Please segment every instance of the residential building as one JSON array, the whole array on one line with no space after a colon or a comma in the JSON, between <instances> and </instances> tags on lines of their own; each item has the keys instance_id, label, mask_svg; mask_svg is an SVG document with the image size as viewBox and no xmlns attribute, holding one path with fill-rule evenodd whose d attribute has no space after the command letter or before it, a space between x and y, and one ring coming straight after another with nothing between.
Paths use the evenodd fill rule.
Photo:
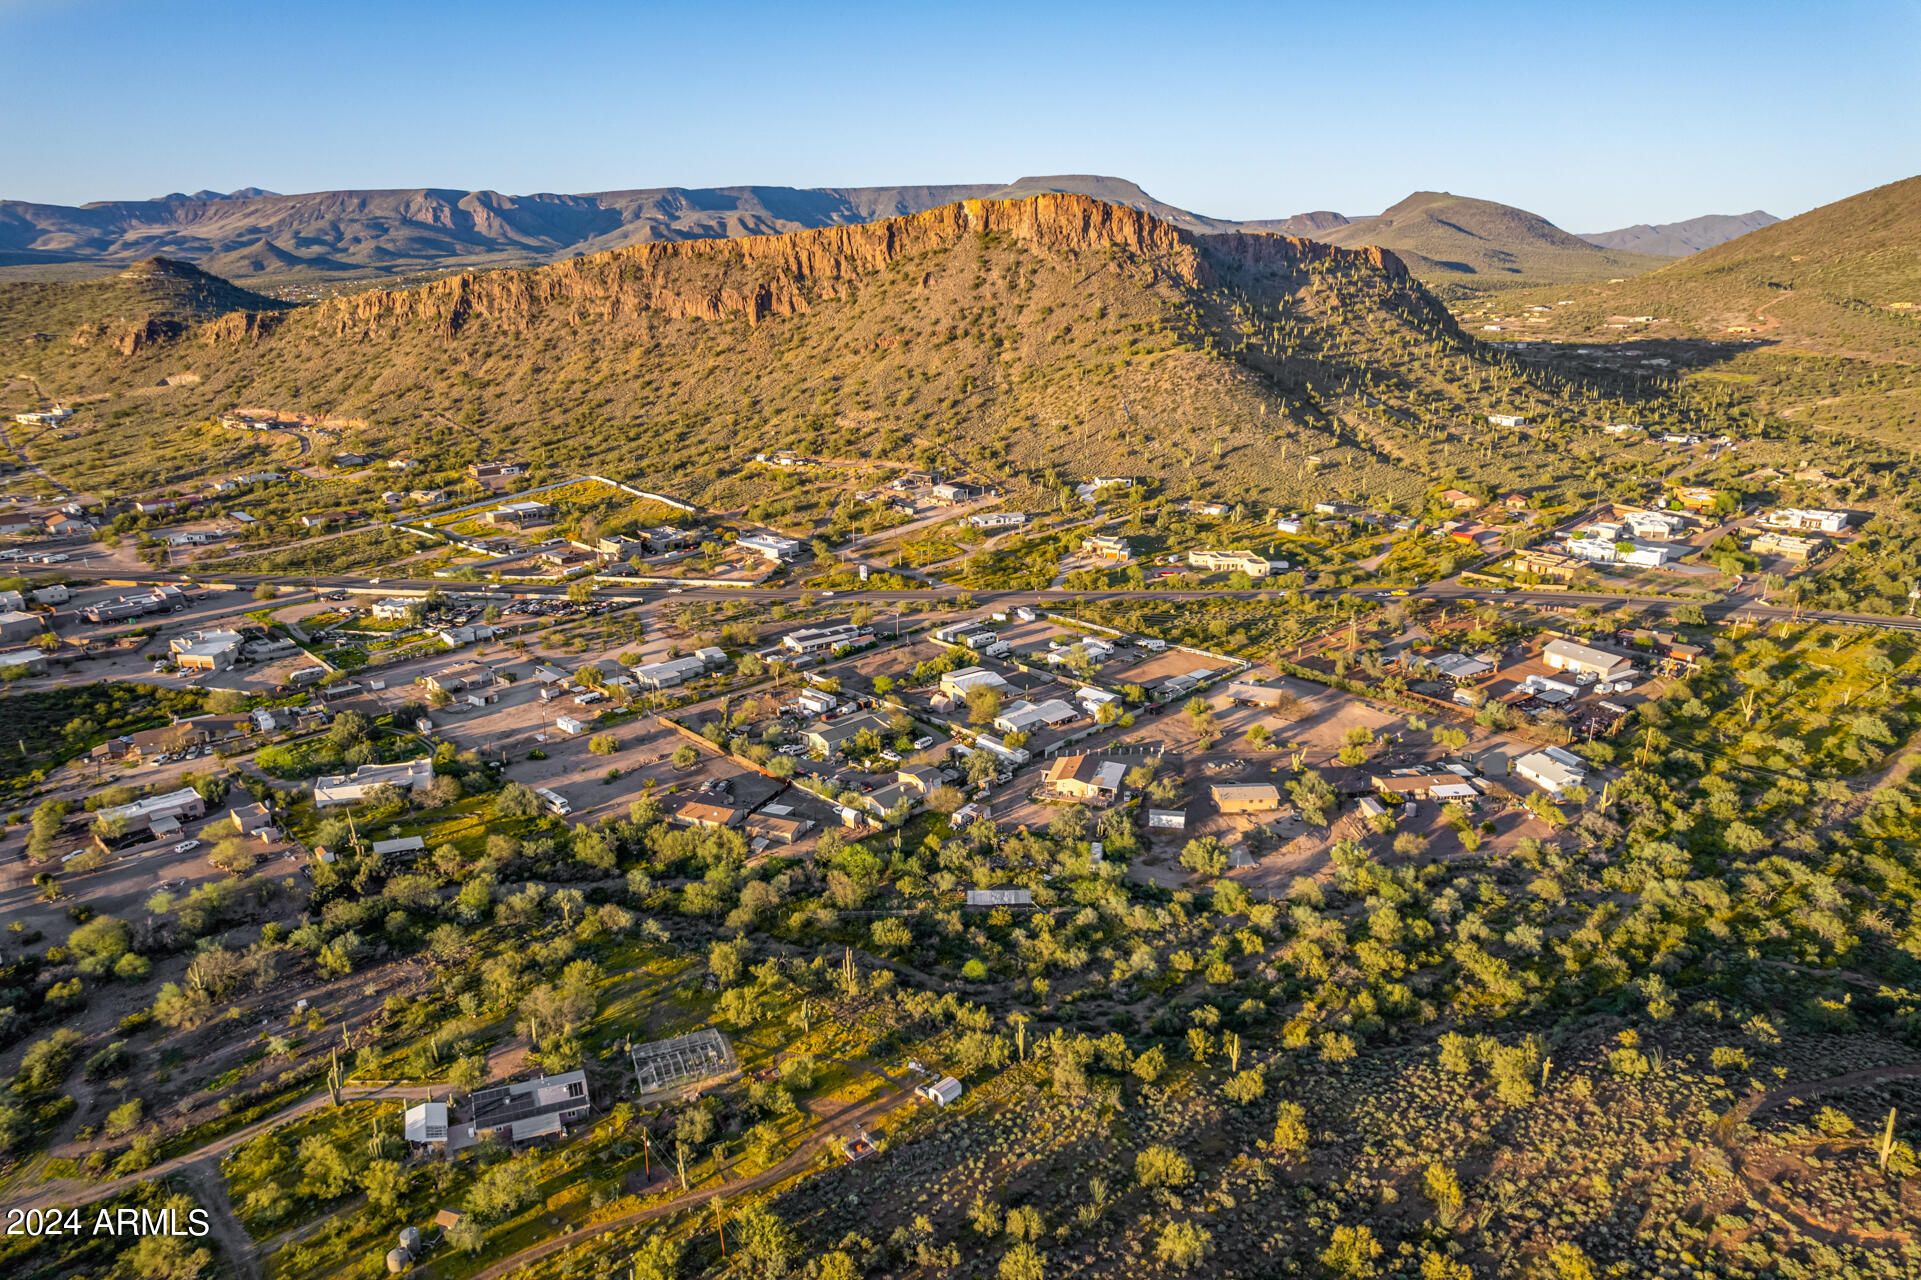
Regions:
<instances>
[{"instance_id":1,"label":"residential building","mask_svg":"<svg viewBox=\"0 0 1921 1280\"><path fill-rule=\"evenodd\" d=\"M1425 662L1443 677L1460 682L1466 682L1494 670L1494 664L1482 659L1452 652L1426 657Z\"/></svg>"},{"instance_id":2,"label":"residential building","mask_svg":"<svg viewBox=\"0 0 1921 1280\"><path fill-rule=\"evenodd\" d=\"M230 812L230 818L237 834L245 835L274 827L273 813L264 804L256 802L251 804L235 805Z\"/></svg>"},{"instance_id":3,"label":"residential building","mask_svg":"<svg viewBox=\"0 0 1921 1280\"><path fill-rule=\"evenodd\" d=\"M1671 512L1653 511L1629 511L1621 518L1628 532L1635 538L1659 541L1670 541L1685 535L1688 525L1683 518Z\"/></svg>"},{"instance_id":4,"label":"residential building","mask_svg":"<svg viewBox=\"0 0 1921 1280\"><path fill-rule=\"evenodd\" d=\"M986 529L998 529L1023 526L1029 517L1023 512L992 512L969 517L969 523L975 527Z\"/></svg>"},{"instance_id":5,"label":"residential building","mask_svg":"<svg viewBox=\"0 0 1921 1280\"><path fill-rule=\"evenodd\" d=\"M935 485L930 492L936 502L949 505L969 500L983 495L986 491L985 486L963 481L953 481Z\"/></svg>"},{"instance_id":6,"label":"residential building","mask_svg":"<svg viewBox=\"0 0 1921 1280\"><path fill-rule=\"evenodd\" d=\"M1117 761L1104 761L1092 755L1073 755L1057 757L1048 768L1045 785L1054 792L1074 799L1107 802L1117 798L1125 777L1126 765Z\"/></svg>"},{"instance_id":7,"label":"residential building","mask_svg":"<svg viewBox=\"0 0 1921 1280\"><path fill-rule=\"evenodd\" d=\"M818 723L807 728L804 735L810 746L826 754L832 754L840 750L862 731L871 730L883 736L890 732L888 722L879 716L869 712L860 712L837 720Z\"/></svg>"},{"instance_id":8,"label":"residential building","mask_svg":"<svg viewBox=\"0 0 1921 1280\"><path fill-rule=\"evenodd\" d=\"M1265 578L1271 571L1271 565L1265 557L1246 550L1218 550L1207 549L1190 551L1187 556L1188 565L1212 572L1243 572L1253 579Z\"/></svg>"},{"instance_id":9,"label":"residential building","mask_svg":"<svg viewBox=\"0 0 1921 1280\"><path fill-rule=\"evenodd\" d=\"M1025 732L1030 733L1041 728L1069 723L1081 715L1070 703L1057 699L1051 699L1039 704L1021 700L1006 706L994 722L995 727L1006 733Z\"/></svg>"},{"instance_id":10,"label":"residential building","mask_svg":"<svg viewBox=\"0 0 1921 1280\"><path fill-rule=\"evenodd\" d=\"M706 664L696 655L646 664L632 668L634 677L645 687L657 690L679 685L706 673Z\"/></svg>"},{"instance_id":11,"label":"residential building","mask_svg":"<svg viewBox=\"0 0 1921 1280\"><path fill-rule=\"evenodd\" d=\"M1263 707L1271 709L1280 707L1291 695L1282 688L1242 682L1233 682L1226 687L1226 695L1232 702L1242 705Z\"/></svg>"},{"instance_id":12,"label":"residential building","mask_svg":"<svg viewBox=\"0 0 1921 1280\"><path fill-rule=\"evenodd\" d=\"M744 534L738 538L735 545L742 550L747 551L773 562L782 562L791 560L799 553L800 545L798 541L770 532Z\"/></svg>"},{"instance_id":13,"label":"residential building","mask_svg":"<svg viewBox=\"0 0 1921 1280\"><path fill-rule=\"evenodd\" d=\"M1290 514L1279 517L1276 522L1276 530L1284 534L1297 535L1302 533L1305 527L1304 520L1299 515Z\"/></svg>"},{"instance_id":14,"label":"residential building","mask_svg":"<svg viewBox=\"0 0 1921 1280\"><path fill-rule=\"evenodd\" d=\"M813 825L812 821L795 816L791 806L769 805L747 817L743 825L743 833L751 839L760 839L779 844L791 844L802 837Z\"/></svg>"},{"instance_id":15,"label":"residential building","mask_svg":"<svg viewBox=\"0 0 1921 1280\"><path fill-rule=\"evenodd\" d=\"M444 1146L448 1138L448 1103L425 1101L416 1104L405 1111L403 1119L403 1131L406 1140L412 1144Z\"/></svg>"},{"instance_id":16,"label":"residential building","mask_svg":"<svg viewBox=\"0 0 1921 1280\"><path fill-rule=\"evenodd\" d=\"M594 722L594 717L590 714L577 715L563 714L557 718L555 723L557 731L572 736L586 732Z\"/></svg>"},{"instance_id":17,"label":"residential building","mask_svg":"<svg viewBox=\"0 0 1921 1280\"><path fill-rule=\"evenodd\" d=\"M1260 783L1256 784L1214 784L1210 789L1212 799L1222 814L1269 812L1279 810L1281 803L1280 790L1272 784Z\"/></svg>"},{"instance_id":18,"label":"residential building","mask_svg":"<svg viewBox=\"0 0 1921 1280\"><path fill-rule=\"evenodd\" d=\"M1585 767L1580 758L1558 747L1548 747L1521 757L1514 761L1514 771L1551 794L1559 795L1585 782Z\"/></svg>"},{"instance_id":19,"label":"residential building","mask_svg":"<svg viewBox=\"0 0 1921 1280\"><path fill-rule=\"evenodd\" d=\"M432 690L452 694L479 687L487 687L495 684L495 674L491 667L476 661L469 660L453 663L422 678L421 682Z\"/></svg>"},{"instance_id":20,"label":"residential building","mask_svg":"<svg viewBox=\"0 0 1921 1280\"><path fill-rule=\"evenodd\" d=\"M58 426L73 415L73 411L62 406L49 410L26 411L15 414L15 422L21 425L38 426Z\"/></svg>"},{"instance_id":21,"label":"residential building","mask_svg":"<svg viewBox=\"0 0 1921 1280\"><path fill-rule=\"evenodd\" d=\"M189 786L169 793L144 798L125 805L104 808L98 811L95 819L104 823L122 823L128 833L152 830L158 834L167 834L179 830L181 818L194 819L204 816L205 804L200 794Z\"/></svg>"},{"instance_id":22,"label":"residential building","mask_svg":"<svg viewBox=\"0 0 1921 1280\"><path fill-rule=\"evenodd\" d=\"M1749 544L1749 550L1758 555L1779 555L1794 561L1806 561L1817 553L1824 544L1823 539L1800 536L1775 530L1768 530L1754 537Z\"/></svg>"},{"instance_id":23,"label":"residential building","mask_svg":"<svg viewBox=\"0 0 1921 1280\"><path fill-rule=\"evenodd\" d=\"M1448 800L1477 798L1481 793L1462 777L1450 771L1436 774L1419 774L1376 776L1368 780L1373 791L1401 798Z\"/></svg>"},{"instance_id":24,"label":"residential building","mask_svg":"<svg viewBox=\"0 0 1921 1280\"><path fill-rule=\"evenodd\" d=\"M1450 487L1440 492L1437 496L1441 504L1455 510L1472 510L1482 505L1482 500L1475 495Z\"/></svg>"},{"instance_id":25,"label":"residential building","mask_svg":"<svg viewBox=\"0 0 1921 1280\"><path fill-rule=\"evenodd\" d=\"M1761 523L1771 528L1786 529L1834 534L1846 531L1852 518L1849 512L1817 509L1784 508L1768 512L1761 518Z\"/></svg>"},{"instance_id":26,"label":"residential building","mask_svg":"<svg viewBox=\"0 0 1921 1280\"><path fill-rule=\"evenodd\" d=\"M1528 425L1530 420L1527 416L1511 414L1487 414L1486 419L1489 424L1502 427L1519 427Z\"/></svg>"},{"instance_id":27,"label":"residential building","mask_svg":"<svg viewBox=\"0 0 1921 1280\"><path fill-rule=\"evenodd\" d=\"M1574 576L1582 568L1579 563L1567 556L1544 550L1525 549L1515 553L1509 562L1515 572L1564 581Z\"/></svg>"},{"instance_id":28,"label":"residential building","mask_svg":"<svg viewBox=\"0 0 1921 1280\"><path fill-rule=\"evenodd\" d=\"M782 637L781 645L784 650L796 654L807 654L831 651L840 647L860 643L863 637L859 628L849 624L840 624L827 627L804 629L789 633Z\"/></svg>"},{"instance_id":29,"label":"residential building","mask_svg":"<svg viewBox=\"0 0 1921 1280\"><path fill-rule=\"evenodd\" d=\"M1685 509L1696 511L1704 511L1712 509L1720 497L1720 491L1710 488L1694 486L1681 486L1672 490L1669 496L1670 500Z\"/></svg>"},{"instance_id":30,"label":"residential building","mask_svg":"<svg viewBox=\"0 0 1921 1280\"><path fill-rule=\"evenodd\" d=\"M47 668L47 655L41 651L33 648L24 648L0 652L0 673L17 672L24 675L33 675L44 674Z\"/></svg>"},{"instance_id":31,"label":"residential building","mask_svg":"<svg viewBox=\"0 0 1921 1280\"><path fill-rule=\"evenodd\" d=\"M1082 686L1076 691L1075 698L1083 704L1089 714L1097 714L1101 707L1121 702L1120 694L1091 686Z\"/></svg>"},{"instance_id":32,"label":"residential building","mask_svg":"<svg viewBox=\"0 0 1921 1280\"><path fill-rule=\"evenodd\" d=\"M1156 830L1185 831L1185 812L1181 810L1148 809L1148 828Z\"/></svg>"},{"instance_id":33,"label":"residential building","mask_svg":"<svg viewBox=\"0 0 1921 1280\"><path fill-rule=\"evenodd\" d=\"M314 793L316 808L361 803L376 786L392 785L408 791L416 791L430 784L434 776L431 760L425 758L390 764L367 764L359 766L351 775L324 776L316 779Z\"/></svg>"},{"instance_id":34,"label":"residential building","mask_svg":"<svg viewBox=\"0 0 1921 1280\"><path fill-rule=\"evenodd\" d=\"M55 512L42 517L41 525L48 536L72 536L91 533L94 526L87 520L63 513Z\"/></svg>"},{"instance_id":35,"label":"residential building","mask_svg":"<svg viewBox=\"0 0 1921 1280\"><path fill-rule=\"evenodd\" d=\"M520 476L528 470L527 464L518 462L479 462L468 465L465 472L470 478L483 483L493 483Z\"/></svg>"},{"instance_id":36,"label":"residential building","mask_svg":"<svg viewBox=\"0 0 1921 1280\"><path fill-rule=\"evenodd\" d=\"M586 1072L577 1070L558 1075L476 1091L469 1097L472 1120L468 1137L475 1139L493 1137L515 1145L535 1138L563 1133L566 1126L588 1118L591 1103Z\"/></svg>"},{"instance_id":37,"label":"residential building","mask_svg":"<svg viewBox=\"0 0 1921 1280\"><path fill-rule=\"evenodd\" d=\"M971 689L984 686L999 689L1007 689L1006 681L999 675L980 666L970 666L942 675L939 684L940 691L955 702L963 702Z\"/></svg>"},{"instance_id":38,"label":"residential building","mask_svg":"<svg viewBox=\"0 0 1921 1280\"><path fill-rule=\"evenodd\" d=\"M238 632L221 630L195 631L189 635L173 638L169 646L177 665L184 670L209 671L222 671L231 669L237 659L242 639Z\"/></svg>"},{"instance_id":39,"label":"residential building","mask_svg":"<svg viewBox=\"0 0 1921 1280\"><path fill-rule=\"evenodd\" d=\"M1624 673L1634 665L1631 657L1563 638L1557 638L1550 641L1542 651L1542 659L1551 669L1569 671L1578 674L1591 674L1602 680L1613 680L1618 672Z\"/></svg>"},{"instance_id":40,"label":"residential building","mask_svg":"<svg viewBox=\"0 0 1921 1280\"><path fill-rule=\"evenodd\" d=\"M605 536L597 539L590 549L603 558L616 563L625 563L635 558L645 557L651 551L645 538L634 539L622 536Z\"/></svg>"},{"instance_id":41,"label":"residential building","mask_svg":"<svg viewBox=\"0 0 1921 1280\"><path fill-rule=\"evenodd\" d=\"M545 503L529 500L522 500L503 504L485 513L483 519L489 524L522 528L531 525L551 521L553 508Z\"/></svg>"},{"instance_id":42,"label":"residential building","mask_svg":"<svg viewBox=\"0 0 1921 1280\"><path fill-rule=\"evenodd\" d=\"M723 829L733 827L741 820L741 812L730 807L704 802L690 800L679 806L669 818L674 825L707 829Z\"/></svg>"},{"instance_id":43,"label":"residential building","mask_svg":"<svg viewBox=\"0 0 1921 1280\"><path fill-rule=\"evenodd\" d=\"M0 613L0 644L15 644L32 639L42 633L45 625L39 616L14 610Z\"/></svg>"},{"instance_id":44,"label":"residential building","mask_svg":"<svg viewBox=\"0 0 1921 1280\"><path fill-rule=\"evenodd\" d=\"M1129 560L1133 554L1126 538L1112 535L1093 535L1083 539L1080 545L1080 549L1093 555L1097 558L1111 560Z\"/></svg>"}]
</instances>

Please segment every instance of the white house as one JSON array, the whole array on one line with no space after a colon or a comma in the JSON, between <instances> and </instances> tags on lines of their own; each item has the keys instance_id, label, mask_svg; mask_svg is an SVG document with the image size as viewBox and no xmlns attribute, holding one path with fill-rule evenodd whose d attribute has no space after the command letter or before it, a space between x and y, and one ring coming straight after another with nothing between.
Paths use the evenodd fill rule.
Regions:
<instances>
[{"instance_id":1,"label":"white house","mask_svg":"<svg viewBox=\"0 0 1921 1280\"><path fill-rule=\"evenodd\" d=\"M432 783L434 775L431 760L423 758L391 764L363 764L350 775L324 776L316 779L314 792L316 808L360 803L375 786L389 784L413 792Z\"/></svg>"},{"instance_id":2,"label":"white house","mask_svg":"<svg viewBox=\"0 0 1921 1280\"><path fill-rule=\"evenodd\" d=\"M969 517L969 523L975 527L986 529L995 529L1024 526L1028 518L1023 512L992 512Z\"/></svg>"},{"instance_id":3,"label":"white house","mask_svg":"<svg viewBox=\"0 0 1921 1280\"><path fill-rule=\"evenodd\" d=\"M861 642L862 636L860 628L847 624L798 630L782 637L781 647L789 652L797 654L807 654L833 650L844 645L852 645Z\"/></svg>"},{"instance_id":4,"label":"white house","mask_svg":"<svg viewBox=\"0 0 1921 1280\"><path fill-rule=\"evenodd\" d=\"M181 818L198 818L205 814L204 800L193 788L187 787L165 794L149 797L124 805L100 809L95 820L111 823L122 823L128 832L147 830L162 832L179 830Z\"/></svg>"},{"instance_id":5,"label":"white house","mask_svg":"<svg viewBox=\"0 0 1921 1280\"><path fill-rule=\"evenodd\" d=\"M1840 533L1848 527L1850 516L1847 512L1827 510L1786 508L1768 512L1760 522L1769 527L1828 533Z\"/></svg>"},{"instance_id":6,"label":"white house","mask_svg":"<svg viewBox=\"0 0 1921 1280\"><path fill-rule=\"evenodd\" d=\"M1580 758L1558 747L1548 747L1518 758L1514 763L1515 773L1534 782L1550 794L1559 795L1583 783L1586 775Z\"/></svg>"},{"instance_id":7,"label":"white house","mask_svg":"<svg viewBox=\"0 0 1921 1280\"><path fill-rule=\"evenodd\" d=\"M178 666L185 670L212 671L225 671L233 667L241 645L241 637L238 632L222 630L195 631L171 640L169 647Z\"/></svg>"},{"instance_id":8,"label":"white house","mask_svg":"<svg viewBox=\"0 0 1921 1280\"><path fill-rule=\"evenodd\" d=\"M800 549L799 541L769 532L742 535L735 544L739 547L775 563L793 559Z\"/></svg>"}]
</instances>

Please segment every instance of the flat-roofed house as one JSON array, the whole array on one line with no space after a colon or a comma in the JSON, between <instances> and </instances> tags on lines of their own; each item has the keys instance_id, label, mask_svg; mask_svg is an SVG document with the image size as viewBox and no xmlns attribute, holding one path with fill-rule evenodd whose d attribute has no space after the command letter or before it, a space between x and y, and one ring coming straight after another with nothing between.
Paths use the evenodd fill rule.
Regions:
<instances>
[{"instance_id":1,"label":"flat-roofed house","mask_svg":"<svg viewBox=\"0 0 1921 1280\"><path fill-rule=\"evenodd\" d=\"M1223 814L1265 812L1277 811L1281 806L1280 790L1272 784L1259 783L1255 784L1214 784L1209 790L1217 807Z\"/></svg>"},{"instance_id":2,"label":"flat-roofed house","mask_svg":"<svg viewBox=\"0 0 1921 1280\"><path fill-rule=\"evenodd\" d=\"M675 810L670 819L674 825L707 829L720 829L732 827L740 821L739 811L729 807L698 801L688 801Z\"/></svg>"},{"instance_id":3,"label":"flat-roofed house","mask_svg":"<svg viewBox=\"0 0 1921 1280\"><path fill-rule=\"evenodd\" d=\"M126 832L178 830L182 818L199 818L205 814L205 802L191 786L168 793L144 798L128 804L100 809L95 820L110 824L120 824Z\"/></svg>"},{"instance_id":4,"label":"flat-roofed house","mask_svg":"<svg viewBox=\"0 0 1921 1280\"><path fill-rule=\"evenodd\" d=\"M1244 682L1229 683L1225 692L1232 702L1243 705L1278 709L1291 696L1285 689Z\"/></svg>"},{"instance_id":5,"label":"flat-roofed house","mask_svg":"<svg viewBox=\"0 0 1921 1280\"><path fill-rule=\"evenodd\" d=\"M553 508L548 504L531 500L523 500L503 504L485 513L483 518L487 523L499 526L523 527L548 521L552 518Z\"/></svg>"},{"instance_id":6,"label":"flat-roofed house","mask_svg":"<svg viewBox=\"0 0 1921 1280\"><path fill-rule=\"evenodd\" d=\"M444 1102L423 1101L407 1109L403 1119L404 1136L409 1143L424 1145L445 1145L448 1139L448 1105Z\"/></svg>"},{"instance_id":7,"label":"flat-roofed house","mask_svg":"<svg viewBox=\"0 0 1921 1280\"><path fill-rule=\"evenodd\" d=\"M771 805L749 816L743 824L744 833L751 839L762 839L781 844L791 844L802 837L813 825L810 820L794 816L793 811L785 806Z\"/></svg>"},{"instance_id":8,"label":"flat-roofed house","mask_svg":"<svg viewBox=\"0 0 1921 1280\"><path fill-rule=\"evenodd\" d=\"M472 1119L469 1136L475 1139L493 1137L514 1145L537 1138L563 1133L567 1125L586 1119L592 1109L586 1073L577 1070L553 1076L481 1090L470 1096Z\"/></svg>"},{"instance_id":9,"label":"flat-roofed house","mask_svg":"<svg viewBox=\"0 0 1921 1280\"><path fill-rule=\"evenodd\" d=\"M1187 560L1190 566L1213 572L1244 572L1251 578L1266 578L1273 568L1266 557L1244 550L1224 550L1202 549L1188 551Z\"/></svg>"},{"instance_id":10,"label":"flat-roofed house","mask_svg":"<svg viewBox=\"0 0 1921 1280\"><path fill-rule=\"evenodd\" d=\"M1429 775L1390 775L1373 777L1369 780L1375 791L1392 796L1416 799L1455 800L1476 798L1481 794L1474 786L1459 775L1449 772Z\"/></svg>"},{"instance_id":11,"label":"flat-roofed house","mask_svg":"<svg viewBox=\"0 0 1921 1280\"><path fill-rule=\"evenodd\" d=\"M357 767L351 775L325 776L316 779L314 793L316 808L359 803L378 785L389 784L412 792L431 784L434 776L431 759L422 758L390 764L365 764Z\"/></svg>"}]
</instances>

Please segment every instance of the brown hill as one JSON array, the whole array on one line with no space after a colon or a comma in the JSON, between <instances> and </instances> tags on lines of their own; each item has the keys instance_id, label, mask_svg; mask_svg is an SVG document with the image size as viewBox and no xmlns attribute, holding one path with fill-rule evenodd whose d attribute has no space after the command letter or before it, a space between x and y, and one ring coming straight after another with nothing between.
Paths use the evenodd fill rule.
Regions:
<instances>
[{"instance_id":1,"label":"brown hill","mask_svg":"<svg viewBox=\"0 0 1921 1280\"><path fill-rule=\"evenodd\" d=\"M1459 292L1630 276L1663 265L1663 258L1606 251L1554 226L1539 215L1498 203L1436 192L1416 192L1377 216L1354 220L1321 233L1321 238L1338 245L1377 244L1392 250L1406 261L1411 271L1432 287Z\"/></svg>"}]
</instances>

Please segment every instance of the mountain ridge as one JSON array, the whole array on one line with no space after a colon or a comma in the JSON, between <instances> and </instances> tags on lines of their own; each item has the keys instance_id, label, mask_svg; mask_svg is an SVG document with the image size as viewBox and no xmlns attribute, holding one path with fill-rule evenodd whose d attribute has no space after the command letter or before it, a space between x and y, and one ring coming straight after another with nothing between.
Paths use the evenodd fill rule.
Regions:
<instances>
[{"instance_id":1,"label":"mountain ridge","mask_svg":"<svg viewBox=\"0 0 1921 1280\"><path fill-rule=\"evenodd\" d=\"M223 277L298 280L400 277L427 271L537 265L647 242L770 235L905 216L969 199L1018 199L1037 194L1077 194L1140 211L1195 235L1264 232L1319 238L1355 248L1393 212L1359 220L1324 209L1283 218L1237 221L1198 214L1158 199L1127 179L1094 174L1025 175L1011 183L805 189L749 185L719 188L650 188L568 195L545 192L522 196L434 187L276 194L255 189L70 206L0 200L0 268L76 271L122 265L158 253L199 262ZM1461 273L1450 265L1450 248L1407 244L1409 265L1425 278L1442 279ZM1587 276L1601 279L1622 269L1591 246L1562 251L1590 254ZM1510 209L1513 226L1550 225L1535 215ZM1490 211L1509 209L1492 202L1476 202Z\"/></svg>"},{"instance_id":2,"label":"mountain ridge","mask_svg":"<svg viewBox=\"0 0 1921 1280\"><path fill-rule=\"evenodd\" d=\"M1758 209L1736 215L1712 214L1677 222L1658 224L1641 224L1606 232L1580 233L1580 238L1603 249L1681 257L1696 253L1781 221L1778 217Z\"/></svg>"}]
</instances>

